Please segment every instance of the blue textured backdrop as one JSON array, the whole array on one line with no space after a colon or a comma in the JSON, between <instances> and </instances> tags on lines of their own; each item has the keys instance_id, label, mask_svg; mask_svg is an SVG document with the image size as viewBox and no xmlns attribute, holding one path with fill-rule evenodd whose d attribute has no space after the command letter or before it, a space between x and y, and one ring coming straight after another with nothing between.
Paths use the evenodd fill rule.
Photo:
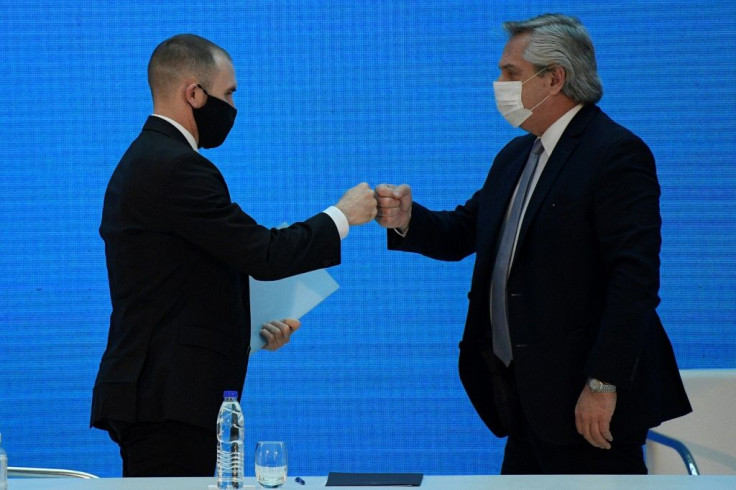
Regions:
<instances>
[{"instance_id":1,"label":"blue textured backdrop","mask_svg":"<svg viewBox=\"0 0 736 490\"><path fill-rule=\"evenodd\" d=\"M605 92L601 108L648 141L657 159L663 194L662 302L660 312L683 368L736 367L736 174L733 157L736 129L736 1L644 1L603 2L551 1L503 2L477 1L249 1L183 4L167 0L100 2L18 0L0 8L0 51L3 60L0 158L0 428L11 465L71 467L107 476L120 475L116 447L103 432L87 429L91 387L105 342L110 311L102 242L97 234L105 185L117 161L151 110L145 71L150 52L164 37L190 31L216 41L233 55L239 86L237 124L224 147L205 153L221 167L236 202L264 225L300 220L337 201L344 190L361 181L411 183L417 201L446 210L465 200L482 184L494 154L517 132L495 112L491 86L505 38L499 23L555 10L581 17L593 35ZM499 470L502 443L485 430L466 399L456 374L457 345L463 328L472 259L450 264L386 251L383 230L373 223L353 230L344 245L344 264L331 272L342 288L308 316L291 344L278 353L257 353L251 360L244 403L250 448L259 439L283 438L290 445L292 474L325 474L329 471L421 471L432 474L493 473Z\"/></svg>"}]
</instances>

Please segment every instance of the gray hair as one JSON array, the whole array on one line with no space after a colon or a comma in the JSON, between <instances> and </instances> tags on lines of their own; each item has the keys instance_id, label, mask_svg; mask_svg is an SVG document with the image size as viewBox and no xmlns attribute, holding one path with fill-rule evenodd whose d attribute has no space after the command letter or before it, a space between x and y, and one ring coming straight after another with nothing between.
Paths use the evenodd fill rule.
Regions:
<instances>
[{"instance_id":1,"label":"gray hair","mask_svg":"<svg viewBox=\"0 0 736 490\"><path fill-rule=\"evenodd\" d=\"M158 95L166 95L176 84L181 79L190 76L195 77L200 84L207 88L211 85L217 69L217 62L214 55L219 54L230 60L229 53L207 39L191 34L181 34L172 37L159 44L152 53L148 66L148 82L154 97Z\"/></svg>"},{"instance_id":2,"label":"gray hair","mask_svg":"<svg viewBox=\"0 0 736 490\"><path fill-rule=\"evenodd\" d=\"M503 28L512 36L528 33L530 41L523 57L535 66L537 71L560 65L565 71L566 79L561 92L577 103L597 103L603 95L602 85L597 72L597 66L593 44L588 32L578 18L557 14L545 14L525 21L511 21L503 23Z\"/></svg>"}]
</instances>

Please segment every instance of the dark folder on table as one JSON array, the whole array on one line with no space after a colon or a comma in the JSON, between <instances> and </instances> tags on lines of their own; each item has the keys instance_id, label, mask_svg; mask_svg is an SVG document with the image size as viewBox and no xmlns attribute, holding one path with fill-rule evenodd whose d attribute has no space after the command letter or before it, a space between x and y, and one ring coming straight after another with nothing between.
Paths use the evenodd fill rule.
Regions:
<instances>
[{"instance_id":1,"label":"dark folder on table","mask_svg":"<svg viewBox=\"0 0 736 490\"><path fill-rule=\"evenodd\" d=\"M325 486L420 486L424 475L420 473L348 473L330 472Z\"/></svg>"}]
</instances>

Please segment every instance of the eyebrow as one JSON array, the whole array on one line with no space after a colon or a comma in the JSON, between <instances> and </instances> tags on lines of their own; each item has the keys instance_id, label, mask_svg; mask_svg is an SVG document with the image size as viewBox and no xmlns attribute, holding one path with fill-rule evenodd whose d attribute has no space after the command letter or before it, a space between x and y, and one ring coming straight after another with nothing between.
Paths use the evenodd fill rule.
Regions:
<instances>
[{"instance_id":1,"label":"eyebrow","mask_svg":"<svg viewBox=\"0 0 736 490\"><path fill-rule=\"evenodd\" d=\"M508 64L500 65L499 64L499 69L504 70L519 70L519 68L515 65L511 63L506 63Z\"/></svg>"}]
</instances>

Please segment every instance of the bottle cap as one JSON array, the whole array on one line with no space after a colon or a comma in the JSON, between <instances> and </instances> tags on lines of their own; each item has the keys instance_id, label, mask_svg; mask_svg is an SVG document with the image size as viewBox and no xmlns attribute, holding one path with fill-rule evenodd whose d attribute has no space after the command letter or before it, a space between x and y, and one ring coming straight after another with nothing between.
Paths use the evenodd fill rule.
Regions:
<instances>
[{"instance_id":1,"label":"bottle cap","mask_svg":"<svg viewBox=\"0 0 736 490\"><path fill-rule=\"evenodd\" d=\"M225 391L224 394L224 398L237 398L238 396L238 392L236 391Z\"/></svg>"}]
</instances>

